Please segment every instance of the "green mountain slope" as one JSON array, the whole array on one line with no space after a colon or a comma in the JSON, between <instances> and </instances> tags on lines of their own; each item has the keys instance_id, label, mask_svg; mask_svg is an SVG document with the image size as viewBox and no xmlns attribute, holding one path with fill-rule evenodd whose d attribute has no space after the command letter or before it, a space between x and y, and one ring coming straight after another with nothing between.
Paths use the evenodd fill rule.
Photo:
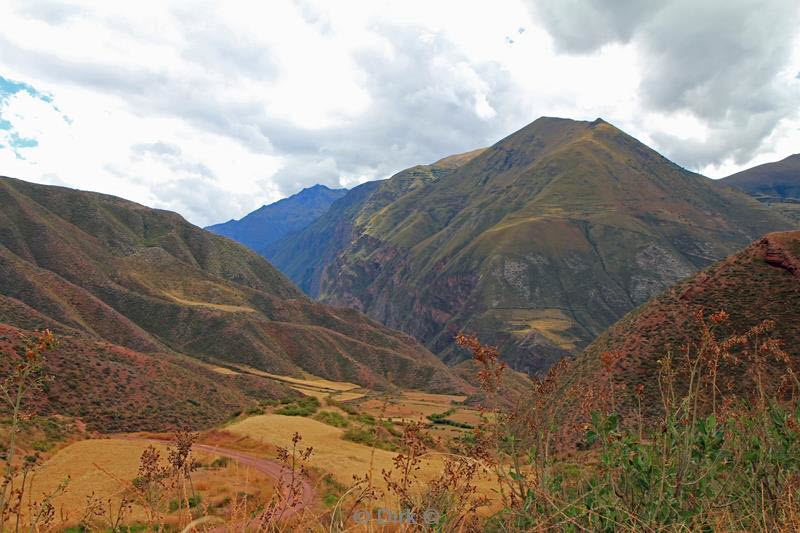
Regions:
<instances>
[{"instance_id":1,"label":"green mountain slope","mask_svg":"<svg viewBox=\"0 0 800 533\"><path fill-rule=\"evenodd\" d=\"M355 307L386 324L412 334L447 361L464 358L451 342L455 333L463 329L472 330L487 342L497 345L515 369L538 371L562 356L579 351L623 314L685 277L770 231L791 228L793 223L744 194L675 165L635 139L602 120L585 122L543 117L491 147L458 160L459 166L435 164L408 169L385 181L356 187L311 226L276 243L267 256L305 290L324 302Z\"/></svg>"},{"instance_id":2,"label":"green mountain slope","mask_svg":"<svg viewBox=\"0 0 800 533\"><path fill-rule=\"evenodd\" d=\"M758 200L775 208L784 215L800 223L800 154L794 154L780 161L760 165L734 174L722 179L724 183L743 190Z\"/></svg>"},{"instance_id":3,"label":"green mountain slope","mask_svg":"<svg viewBox=\"0 0 800 533\"><path fill-rule=\"evenodd\" d=\"M115 197L0 177L0 293L5 304L0 306L0 322L22 330L46 327L93 342L102 341L136 353L186 356L217 364L244 364L264 371L301 376L305 371L322 377L380 387L388 384L440 390L461 390L470 388L428 351L408 335L384 327L353 310L337 309L311 301L261 257L239 244L191 225L175 213L152 209Z\"/></svg>"}]
</instances>

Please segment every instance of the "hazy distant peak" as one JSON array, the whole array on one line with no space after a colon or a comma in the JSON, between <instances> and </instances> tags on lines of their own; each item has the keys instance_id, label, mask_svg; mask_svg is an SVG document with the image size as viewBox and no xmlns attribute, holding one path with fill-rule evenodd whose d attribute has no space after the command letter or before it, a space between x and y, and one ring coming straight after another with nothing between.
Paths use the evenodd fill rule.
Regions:
<instances>
[{"instance_id":1,"label":"hazy distant peak","mask_svg":"<svg viewBox=\"0 0 800 533\"><path fill-rule=\"evenodd\" d=\"M321 184L316 184L271 204L267 204L239 219L206 227L208 231L231 238L258 252L264 249L267 245L290 232L297 231L305 227L327 211L333 202L345 195L348 189L333 189Z\"/></svg>"}]
</instances>

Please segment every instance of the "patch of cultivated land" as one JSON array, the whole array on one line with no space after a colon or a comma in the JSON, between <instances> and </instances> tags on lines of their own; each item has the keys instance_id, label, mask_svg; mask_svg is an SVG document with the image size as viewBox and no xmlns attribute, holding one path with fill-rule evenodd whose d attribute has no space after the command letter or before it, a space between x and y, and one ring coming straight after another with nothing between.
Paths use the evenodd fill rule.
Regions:
<instances>
[{"instance_id":1,"label":"patch of cultivated land","mask_svg":"<svg viewBox=\"0 0 800 533\"><path fill-rule=\"evenodd\" d=\"M226 427L229 432L269 444L283 446L290 442L295 432L302 436L302 447L313 446L313 454L310 460L310 464L331 475L337 481L348 487L352 484L354 475L361 477L371 472L378 488L385 490L385 483L381 474L383 470L390 471L394 468L394 459L398 453L373 448L342 439L344 431L309 418L270 414L251 417ZM441 474L443 463L443 453L430 451L424 456L417 472L419 483L415 489L422 493L426 483ZM492 496L490 479L485 475L477 484L487 497Z\"/></svg>"},{"instance_id":2,"label":"patch of cultivated land","mask_svg":"<svg viewBox=\"0 0 800 533\"><path fill-rule=\"evenodd\" d=\"M453 413L446 418L475 425L480 423L480 413L476 409L459 405L466 397L457 395L435 394L416 391L403 391L387 398L374 396L363 401L358 404L360 410L377 417L381 416L395 420L426 421L427 416L448 411L452 409ZM344 400L338 395L335 399Z\"/></svg>"},{"instance_id":3,"label":"patch of cultivated land","mask_svg":"<svg viewBox=\"0 0 800 533\"><path fill-rule=\"evenodd\" d=\"M358 428L366 430L374 429L384 422L397 435L403 431L402 421L419 421L429 425L428 415L448 413L446 419L475 426L481 423L481 411L460 404L465 396L426 393L417 391L397 391L387 394L361 388L354 384L320 379L312 376L301 378L266 373L243 367L232 368L207 364L206 368L228 375L255 373L288 384L307 395L318 398L320 406L315 413L335 413L348 422L345 427L335 427L308 416L286 416L272 412L287 407L285 401L275 404L265 403L255 416L242 415L224 426L224 430L209 430L201 433L192 454L205 466L228 453L241 453L250 460L274 463L278 447L290 447L294 433L302 435L301 447L314 447L309 465L312 469L312 492L316 494L311 508L331 507L328 485L322 478L327 475L346 488L335 492L334 500L353 483L353 475L362 477L371 472L377 488L386 489L382 472L393 470L396 452L345 439L344 432ZM142 452L152 443L166 460L168 439L173 435L162 433L137 433L106 439L92 439L75 442L52 455L38 472L33 487L33 495L51 491L68 475L71 479L67 492L55 500L56 508L70 512L67 523L77 522L86 506L86 498L93 494L118 502L123 490L136 477ZM226 510L220 503L237 494L258 494L268 499L275 489L276 480L232 458L221 468L202 468L193 475L195 486L201 495L201 504L212 504L211 514L224 515ZM429 481L442 474L447 441L465 435L469 430L449 425L431 424L425 432L440 444L426 453L418 471L417 491L422 492ZM481 492L491 498L492 479L486 470L477 484ZM144 508L135 506L126 524L141 522L145 519ZM396 504L388 497L383 503L388 506ZM219 453L209 453L209 447L219 448ZM375 418L367 423L362 418Z\"/></svg>"},{"instance_id":4,"label":"patch of cultivated land","mask_svg":"<svg viewBox=\"0 0 800 533\"><path fill-rule=\"evenodd\" d=\"M321 400L328 398L334 398L339 401L347 401L357 399L365 396L365 392L354 392L362 390L360 386L354 383L333 381L310 375L305 378L300 378L269 373L264 371L243 365L234 365L242 373L265 377L290 386L293 389L306 395L315 397ZM235 371L222 367L218 367L220 373L231 372Z\"/></svg>"}]
</instances>

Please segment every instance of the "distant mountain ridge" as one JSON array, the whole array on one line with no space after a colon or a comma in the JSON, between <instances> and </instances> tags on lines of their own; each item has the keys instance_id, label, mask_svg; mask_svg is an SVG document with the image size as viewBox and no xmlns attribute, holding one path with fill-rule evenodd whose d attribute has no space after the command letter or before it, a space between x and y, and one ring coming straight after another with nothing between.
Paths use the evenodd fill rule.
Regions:
<instances>
[{"instance_id":1,"label":"distant mountain ridge","mask_svg":"<svg viewBox=\"0 0 800 533\"><path fill-rule=\"evenodd\" d=\"M773 207L786 216L800 223L800 154L793 154L780 161L760 165L734 174L722 179L724 183L743 190L760 201Z\"/></svg>"},{"instance_id":2,"label":"distant mountain ridge","mask_svg":"<svg viewBox=\"0 0 800 533\"><path fill-rule=\"evenodd\" d=\"M475 331L483 341L496 345L515 369L539 371L564 355L578 352L621 316L683 278L771 231L794 228L791 221L742 193L680 167L601 119L591 122L543 117L486 149L407 169L386 180L356 186L311 225L268 246L264 254L307 293L323 302L360 309L374 319L413 335L448 362L466 357L452 342L454 334L463 329Z\"/></svg>"},{"instance_id":3,"label":"distant mountain ridge","mask_svg":"<svg viewBox=\"0 0 800 533\"><path fill-rule=\"evenodd\" d=\"M287 234L302 229L326 212L332 203L346 194L348 189L332 189L320 184L302 190L294 195L264 206L250 213L243 218L209 226L204 229L213 233L230 238L247 246L258 253L270 244Z\"/></svg>"},{"instance_id":4,"label":"distant mountain ridge","mask_svg":"<svg viewBox=\"0 0 800 533\"><path fill-rule=\"evenodd\" d=\"M94 420L105 420L103 430L143 429L183 423L218 422L252 401L289 394L289 390L255 374L229 370L243 365L267 372L300 376L307 372L317 376L381 388L390 385L466 392L472 388L410 336L384 327L354 310L337 309L311 301L263 258L239 244L194 227L176 213L149 208L112 196L0 177L0 324L10 332L2 339L40 328L50 328L67 340L53 355L51 368L65 373L49 392L47 406L76 415L88 408ZM127 388L159 368L154 384ZM129 397L141 398L132 412ZM227 368L221 375L211 369L221 365ZM170 416L169 422L154 417Z\"/></svg>"}]
</instances>

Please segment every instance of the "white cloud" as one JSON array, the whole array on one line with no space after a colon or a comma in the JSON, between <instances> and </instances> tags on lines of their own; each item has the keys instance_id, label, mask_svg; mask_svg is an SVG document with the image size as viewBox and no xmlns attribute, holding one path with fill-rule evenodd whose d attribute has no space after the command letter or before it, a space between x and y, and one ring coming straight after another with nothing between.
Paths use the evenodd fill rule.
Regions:
<instances>
[{"instance_id":1,"label":"white cloud","mask_svg":"<svg viewBox=\"0 0 800 533\"><path fill-rule=\"evenodd\" d=\"M752 19L746 37L773 44L784 55L753 53L729 69L715 63L713 77L697 70L704 62L692 57L690 72L672 71L677 92L663 83L653 88L653 63L661 33L680 26L680 0L656 12L637 2L617 13L595 7L582 11L584 19L569 18L553 10L531 14L527 1L507 0L489 3L445 1L369 2L278 1L262 2L33 2L1 3L0 77L28 84L53 98L50 102L24 90L0 96L0 117L12 126L0 131L0 174L116 194L152 206L176 210L201 226L236 217L316 182L345 187L389 175L404 167L489 144L542 115L584 119L605 118L685 164L719 177L767 157L778 159L796 150L800 55L786 40L792 34L782 20L780 36L766 23L779 12L766 10ZM745 72L770 76L755 98L747 99L747 83L726 93L726 82ZM37 140L38 145L12 149L12 137ZM661 20L645 38L643 26ZM680 91L695 82L702 90ZM703 21L689 27L702 33Z\"/></svg>"}]
</instances>

